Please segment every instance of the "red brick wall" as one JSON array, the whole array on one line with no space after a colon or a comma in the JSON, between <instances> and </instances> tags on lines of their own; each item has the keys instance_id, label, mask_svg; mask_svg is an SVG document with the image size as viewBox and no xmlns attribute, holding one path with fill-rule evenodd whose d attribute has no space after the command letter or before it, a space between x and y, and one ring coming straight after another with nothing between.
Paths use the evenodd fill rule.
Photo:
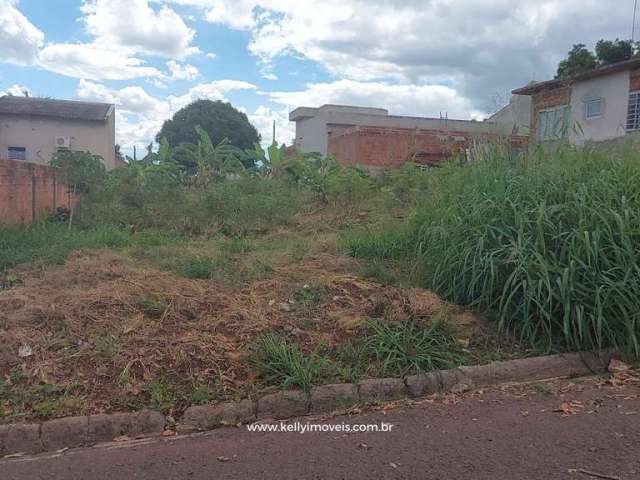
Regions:
<instances>
[{"instance_id":1,"label":"red brick wall","mask_svg":"<svg viewBox=\"0 0 640 480\"><path fill-rule=\"evenodd\" d=\"M355 127L343 134L329 138L328 153L334 156L342 165L359 165L374 168L400 167L408 161L428 165L435 165L471 147L478 142L484 142L498 139L497 135L481 134L471 134L467 132L432 130L390 129L375 127ZM511 146L520 147L526 146L527 141L526 137L512 137Z\"/></svg>"},{"instance_id":2,"label":"red brick wall","mask_svg":"<svg viewBox=\"0 0 640 480\"><path fill-rule=\"evenodd\" d=\"M637 70L631 70L630 73L630 91L639 91L640 89L640 69L635 69Z\"/></svg>"},{"instance_id":3,"label":"red brick wall","mask_svg":"<svg viewBox=\"0 0 640 480\"><path fill-rule=\"evenodd\" d=\"M536 138L537 134L538 114L541 110L570 104L571 94L571 90L570 86L566 85L544 90L540 92L536 93L532 96L532 110L531 133L531 138Z\"/></svg>"},{"instance_id":4,"label":"red brick wall","mask_svg":"<svg viewBox=\"0 0 640 480\"><path fill-rule=\"evenodd\" d=\"M49 167L22 161L15 161L0 159L0 223L28 223L40 217L45 216L53 211L58 207L69 207L70 198L67 186L57 181L53 172Z\"/></svg>"}]
</instances>

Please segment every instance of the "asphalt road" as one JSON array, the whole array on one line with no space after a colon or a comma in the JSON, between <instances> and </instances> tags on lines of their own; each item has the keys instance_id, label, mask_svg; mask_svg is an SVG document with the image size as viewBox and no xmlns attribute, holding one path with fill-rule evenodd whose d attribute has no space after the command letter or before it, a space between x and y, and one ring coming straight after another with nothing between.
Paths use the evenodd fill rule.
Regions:
<instances>
[{"instance_id":1,"label":"asphalt road","mask_svg":"<svg viewBox=\"0 0 640 480\"><path fill-rule=\"evenodd\" d=\"M321 420L323 424L391 422L394 426L390 433L253 433L243 427L222 429L200 435L118 443L48 455L0 461L0 480L69 479L297 479L471 479L475 480L564 479L588 480L598 478L640 479L640 386L636 384L620 386L598 385L594 379L585 383L557 382L542 386L510 388L423 401L419 403Z\"/></svg>"}]
</instances>

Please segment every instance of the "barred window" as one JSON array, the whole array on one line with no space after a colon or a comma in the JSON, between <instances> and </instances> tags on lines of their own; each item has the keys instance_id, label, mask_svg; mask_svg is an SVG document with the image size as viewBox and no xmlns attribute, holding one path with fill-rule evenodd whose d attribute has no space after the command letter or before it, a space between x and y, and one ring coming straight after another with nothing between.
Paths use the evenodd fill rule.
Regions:
<instances>
[{"instance_id":1,"label":"barred window","mask_svg":"<svg viewBox=\"0 0 640 480\"><path fill-rule=\"evenodd\" d=\"M627 119L627 130L635 130L640 129L640 90L635 92L631 92L629 96L628 112Z\"/></svg>"},{"instance_id":2,"label":"barred window","mask_svg":"<svg viewBox=\"0 0 640 480\"><path fill-rule=\"evenodd\" d=\"M26 149L23 147L8 147L8 159L11 160L26 160Z\"/></svg>"}]
</instances>

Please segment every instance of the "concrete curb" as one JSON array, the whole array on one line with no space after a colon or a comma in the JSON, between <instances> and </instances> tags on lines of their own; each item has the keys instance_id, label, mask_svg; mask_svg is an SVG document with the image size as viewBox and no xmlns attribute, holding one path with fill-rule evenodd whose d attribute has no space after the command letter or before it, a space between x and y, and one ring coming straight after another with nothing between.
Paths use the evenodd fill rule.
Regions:
<instances>
[{"instance_id":1,"label":"concrete curb","mask_svg":"<svg viewBox=\"0 0 640 480\"><path fill-rule=\"evenodd\" d=\"M269 419L280 419L345 410L358 406L410 397L418 397L440 392L460 393L474 388L512 382L525 382L563 377L574 377L605 372L614 352L606 351L598 353L584 353L528 358L410 376L403 378L366 379L356 384L333 384L314 387L309 395L299 391L282 391L265 395L255 400L244 400L211 405L188 407L176 427L178 434L209 430L225 425L234 425ZM39 424L0 425L0 457L16 454L33 454L106 442L122 436L137 438L159 435L165 430L166 420L162 413L145 410L137 413L104 414L56 419Z\"/></svg>"}]
</instances>

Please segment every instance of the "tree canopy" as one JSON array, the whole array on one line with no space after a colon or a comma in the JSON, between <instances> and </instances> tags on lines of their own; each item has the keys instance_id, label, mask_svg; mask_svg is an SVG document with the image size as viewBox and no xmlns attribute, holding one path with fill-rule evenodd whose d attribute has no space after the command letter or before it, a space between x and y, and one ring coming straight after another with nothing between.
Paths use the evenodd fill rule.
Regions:
<instances>
[{"instance_id":1,"label":"tree canopy","mask_svg":"<svg viewBox=\"0 0 640 480\"><path fill-rule=\"evenodd\" d=\"M609 40L601 40L597 42L595 49L595 53L591 51L583 44L576 44L568 53L567 57L559 63L555 79L568 78L605 65L631 59L638 56L640 53L637 42L635 43L629 40L621 40L617 39L613 41Z\"/></svg>"},{"instance_id":2,"label":"tree canopy","mask_svg":"<svg viewBox=\"0 0 640 480\"><path fill-rule=\"evenodd\" d=\"M197 144L201 139L195 127L201 127L208 135L214 144L218 144L225 139L232 145L243 150L252 148L255 143L260 141L260 136L245 114L234 108L231 104L220 101L198 100L177 111L171 119L165 121L160 131L155 138L159 142L164 137L173 149L182 144Z\"/></svg>"}]
</instances>

